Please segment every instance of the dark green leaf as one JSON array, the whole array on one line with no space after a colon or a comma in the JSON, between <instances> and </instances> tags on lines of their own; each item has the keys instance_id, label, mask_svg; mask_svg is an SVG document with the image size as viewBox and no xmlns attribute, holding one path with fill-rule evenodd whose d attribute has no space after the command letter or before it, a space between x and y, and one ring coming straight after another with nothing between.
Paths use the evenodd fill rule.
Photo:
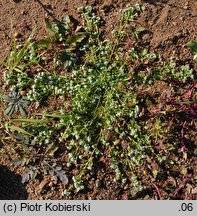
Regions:
<instances>
[{"instance_id":1,"label":"dark green leaf","mask_svg":"<svg viewBox=\"0 0 197 216\"><path fill-rule=\"evenodd\" d=\"M46 39L39 40L35 42L35 46L39 48L49 48L49 47L51 44L51 39L50 38L46 38Z\"/></svg>"},{"instance_id":2,"label":"dark green leaf","mask_svg":"<svg viewBox=\"0 0 197 216\"><path fill-rule=\"evenodd\" d=\"M193 54L197 54L197 41L189 41L187 44L187 46L191 51Z\"/></svg>"},{"instance_id":3,"label":"dark green leaf","mask_svg":"<svg viewBox=\"0 0 197 216\"><path fill-rule=\"evenodd\" d=\"M45 18L45 22L46 28L47 29L49 33L53 35L57 33L58 32L54 30L56 29L54 29L52 24L50 20L47 18Z\"/></svg>"},{"instance_id":4,"label":"dark green leaf","mask_svg":"<svg viewBox=\"0 0 197 216\"><path fill-rule=\"evenodd\" d=\"M18 112L19 111L20 105L16 104L15 104L14 108L16 109L13 111Z\"/></svg>"},{"instance_id":5,"label":"dark green leaf","mask_svg":"<svg viewBox=\"0 0 197 216\"><path fill-rule=\"evenodd\" d=\"M14 105L9 106L5 111L5 114L8 115L12 115L14 111L15 108Z\"/></svg>"},{"instance_id":6,"label":"dark green leaf","mask_svg":"<svg viewBox=\"0 0 197 216\"><path fill-rule=\"evenodd\" d=\"M78 42L79 44L86 36L86 34L84 33L78 33L78 34L71 36L67 38L66 43L70 44Z\"/></svg>"},{"instance_id":7,"label":"dark green leaf","mask_svg":"<svg viewBox=\"0 0 197 216\"><path fill-rule=\"evenodd\" d=\"M6 95L0 95L0 96L5 102L9 103L13 100L10 98Z\"/></svg>"},{"instance_id":8,"label":"dark green leaf","mask_svg":"<svg viewBox=\"0 0 197 216\"><path fill-rule=\"evenodd\" d=\"M22 116L26 116L27 114L23 107L24 106L19 105L19 110Z\"/></svg>"}]
</instances>

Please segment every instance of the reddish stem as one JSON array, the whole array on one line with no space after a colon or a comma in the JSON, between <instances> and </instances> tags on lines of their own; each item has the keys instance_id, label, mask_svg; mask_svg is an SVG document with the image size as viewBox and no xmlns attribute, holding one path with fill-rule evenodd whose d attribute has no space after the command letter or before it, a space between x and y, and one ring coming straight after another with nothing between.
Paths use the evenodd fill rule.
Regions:
<instances>
[{"instance_id":1,"label":"reddish stem","mask_svg":"<svg viewBox=\"0 0 197 216\"><path fill-rule=\"evenodd\" d=\"M153 182L152 184L156 190L158 195L159 199L162 200L162 196L161 195L160 190Z\"/></svg>"}]
</instances>

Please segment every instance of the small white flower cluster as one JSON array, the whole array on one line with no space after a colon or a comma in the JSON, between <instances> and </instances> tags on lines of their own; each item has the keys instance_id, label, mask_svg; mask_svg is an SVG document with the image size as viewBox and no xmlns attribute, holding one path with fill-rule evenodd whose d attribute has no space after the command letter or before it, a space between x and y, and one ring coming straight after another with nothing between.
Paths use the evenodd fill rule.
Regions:
<instances>
[{"instance_id":1,"label":"small white flower cluster","mask_svg":"<svg viewBox=\"0 0 197 216\"><path fill-rule=\"evenodd\" d=\"M93 7L89 5L87 7L83 7L83 6L78 7L77 11L78 10L81 14L82 13L84 12L89 14L92 13L93 9Z\"/></svg>"},{"instance_id":2,"label":"small white flower cluster","mask_svg":"<svg viewBox=\"0 0 197 216\"><path fill-rule=\"evenodd\" d=\"M68 19L70 18L65 17L65 19L63 19L61 25L63 26L60 27L59 24L60 23L53 23L51 24L52 26L53 31L56 33L56 37L61 43L64 39L65 41L65 37L70 31L70 29L67 22L71 21ZM61 29L60 29L62 27L64 28L64 34L61 33Z\"/></svg>"},{"instance_id":3,"label":"small white flower cluster","mask_svg":"<svg viewBox=\"0 0 197 216\"><path fill-rule=\"evenodd\" d=\"M3 78L5 82L5 85L9 85L10 83L11 77L12 79L12 74L7 71L4 71L3 74Z\"/></svg>"},{"instance_id":4,"label":"small white flower cluster","mask_svg":"<svg viewBox=\"0 0 197 216\"><path fill-rule=\"evenodd\" d=\"M189 65L182 65L177 73L174 73L174 77L177 78L185 83L189 78L192 79L194 78L193 70L190 66L189 68Z\"/></svg>"},{"instance_id":5,"label":"small white flower cluster","mask_svg":"<svg viewBox=\"0 0 197 216\"><path fill-rule=\"evenodd\" d=\"M115 172L115 178L113 179L115 183L116 182L121 180L123 184L124 183L127 181L127 178L124 178L124 176L121 172L119 168L118 167L114 170Z\"/></svg>"},{"instance_id":6,"label":"small white flower cluster","mask_svg":"<svg viewBox=\"0 0 197 216\"><path fill-rule=\"evenodd\" d=\"M7 71L6 70L3 74L3 76L5 83L4 85L6 86L8 85L12 85L12 90L16 90L17 88L17 91L23 90L26 86L27 88L28 82L30 79L26 73L21 73L13 74Z\"/></svg>"},{"instance_id":7,"label":"small white flower cluster","mask_svg":"<svg viewBox=\"0 0 197 216\"><path fill-rule=\"evenodd\" d=\"M79 178L74 176L73 175L72 179L74 183L74 186L76 189L78 193L79 191L84 189L83 181Z\"/></svg>"},{"instance_id":8,"label":"small white flower cluster","mask_svg":"<svg viewBox=\"0 0 197 216\"><path fill-rule=\"evenodd\" d=\"M77 156L73 153L69 153L68 156L70 163L72 163L76 162L77 158Z\"/></svg>"},{"instance_id":9,"label":"small white flower cluster","mask_svg":"<svg viewBox=\"0 0 197 216\"><path fill-rule=\"evenodd\" d=\"M65 196L70 196L71 194L71 192L66 189L66 190L63 191L62 195Z\"/></svg>"},{"instance_id":10,"label":"small white flower cluster","mask_svg":"<svg viewBox=\"0 0 197 216\"><path fill-rule=\"evenodd\" d=\"M138 4L136 4L135 7L133 7L129 5L128 5L123 9L121 10L123 17L126 21L132 21L137 17L138 13L144 11L145 9L145 8Z\"/></svg>"},{"instance_id":11,"label":"small white flower cluster","mask_svg":"<svg viewBox=\"0 0 197 216\"><path fill-rule=\"evenodd\" d=\"M52 94L57 95L65 95L67 91L65 78L64 79L60 77L58 78L53 76L49 74L43 73L45 72L40 72L35 76L32 87L31 85L31 89L28 93L27 96L30 101L38 101L44 97L46 97Z\"/></svg>"},{"instance_id":12,"label":"small white flower cluster","mask_svg":"<svg viewBox=\"0 0 197 216\"><path fill-rule=\"evenodd\" d=\"M37 144L41 145L45 144L47 145L51 143L52 138L51 137L53 136L53 132L52 130L48 130L44 129L46 130L42 130L37 134L39 135L35 136L31 142L35 144Z\"/></svg>"},{"instance_id":13,"label":"small white flower cluster","mask_svg":"<svg viewBox=\"0 0 197 216\"><path fill-rule=\"evenodd\" d=\"M78 10L83 16L85 20L87 25L86 26L85 28L87 31L91 31L91 34L92 32L95 36L99 33L96 30L96 25L97 26L101 24L101 17L97 16L93 11L93 10L92 6L88 6L86 7L79 7ZM95 30L95 31L93 31L91 30Z\"/></svg>"}]
</instances>

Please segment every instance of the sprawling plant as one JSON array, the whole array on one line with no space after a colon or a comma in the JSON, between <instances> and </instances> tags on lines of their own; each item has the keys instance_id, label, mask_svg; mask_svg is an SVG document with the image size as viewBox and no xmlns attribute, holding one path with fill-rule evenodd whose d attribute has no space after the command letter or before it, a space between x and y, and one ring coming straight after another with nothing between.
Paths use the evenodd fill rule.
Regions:
<instances>
[{"instance_id":1,"label":"sprawling plant","mask_svg":"<svg viewBox=\"0 0 197 216\"><path fill-rule=\"evenodd\" d=\"M116 29L112 31L112 40L103 40L100 26L102 19L95 14L92 7L78 8L84 19L84 26L75 26L67 15L61 22L52 22L48 19L45 20L47 28L52 35L52 39L48 38L37 42L31 42L31 49L26 45L20 52L20 58L14 53L14 59L7 65L7 69L12 68L12 73L6 72L5 78L6 86L18 90L24 90L28 96L24 97L16 93L11 97L1 96L10 107L5 111L7 115L19 110L23 115L29 101L42 104L43 100L50 105L54 103L54 99L63 101L58 108L48 111L47 107L44 112L36 112L28 119L14 119L6 123L6 130L13 133L15 139L20 146L15 146L13 150L21 156L14 163L23 165L27 168L23 180L26 181L40 173L55 175L67 185L69 169L78 171L69 175L72 180L63 194L68 195L74 187L78 192L86 187L84 180L87 173L94 170L97 161L101 161L114 171L114 181L119 181L123 183L130 182L134 188L132 196L144 188L143 181L143 176L151 173L150 182L158 177L160 170L159 165L174 164L168 157L176 147L168 143L166 135L170 130L167 124L163 124L161 120L168 111L164 112L163 108L171 99L167 96L162 100L163 105L158 108L156 118L153 117L152 112L146 108L155 106L162 101L158 97L154 102L145 92L158 80L165 82L176 80L184 83L193 78L193 69L187 66L179 67L171 60L161 65L161 57L153 53L149 53L147 49L137 49L136 46L139 35L145 29L136 25L135 19L144 9L138 5L134 8L129 6L121 11L121 16ZM24 70L35 62L40 70L30 76ZM168 144L168 151L159 151L161 142ZM42 66L45 61L53 66L52 72ZM57 156L66 154L65 161L59 161ZM31 55L34 62L26 64ZM145 111L150 119L146 120ZM21 67L23 60L26 67ZM170 107L169 112L175 112ZM24 58L26 53L29 58ZM48 53L54 53L52 57ZM145 121L149 122L148 126Z\"/></svg>"}]
</instances>

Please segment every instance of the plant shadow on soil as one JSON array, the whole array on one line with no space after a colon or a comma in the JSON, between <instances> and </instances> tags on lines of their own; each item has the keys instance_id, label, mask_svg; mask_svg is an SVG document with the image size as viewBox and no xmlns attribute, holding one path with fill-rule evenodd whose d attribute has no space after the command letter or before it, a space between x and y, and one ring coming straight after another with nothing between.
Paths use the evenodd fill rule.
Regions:
<instances>
[{"instance_id":1,"label":"plant shadow on soil","mask_svg":"<svg viewBox=\"0 0 197 216\"><path fill-rule=\"evenodd\" d=\"M40 4L40 6L44 9L48 16L52 17L54 21L55 21L59 22L54 15L54 14L49 11L50 8L51 10L51 8L44 5L40 0L36 0L36 2Z\"/></svg>"},{"instance_id":2,"label":"plant shadow on soil","mask_svg":"<svg viewBox=\"0 0 197 216\"><path fill-rule=\"evenodd\" d=\"M27 192L23 184L22 183L22 177L19 175L15 173L10 171L6 166L0 165L0 192L1 190L0 196L0 200L23 200L27 199Z\"/></svg>"}]
</instances>

